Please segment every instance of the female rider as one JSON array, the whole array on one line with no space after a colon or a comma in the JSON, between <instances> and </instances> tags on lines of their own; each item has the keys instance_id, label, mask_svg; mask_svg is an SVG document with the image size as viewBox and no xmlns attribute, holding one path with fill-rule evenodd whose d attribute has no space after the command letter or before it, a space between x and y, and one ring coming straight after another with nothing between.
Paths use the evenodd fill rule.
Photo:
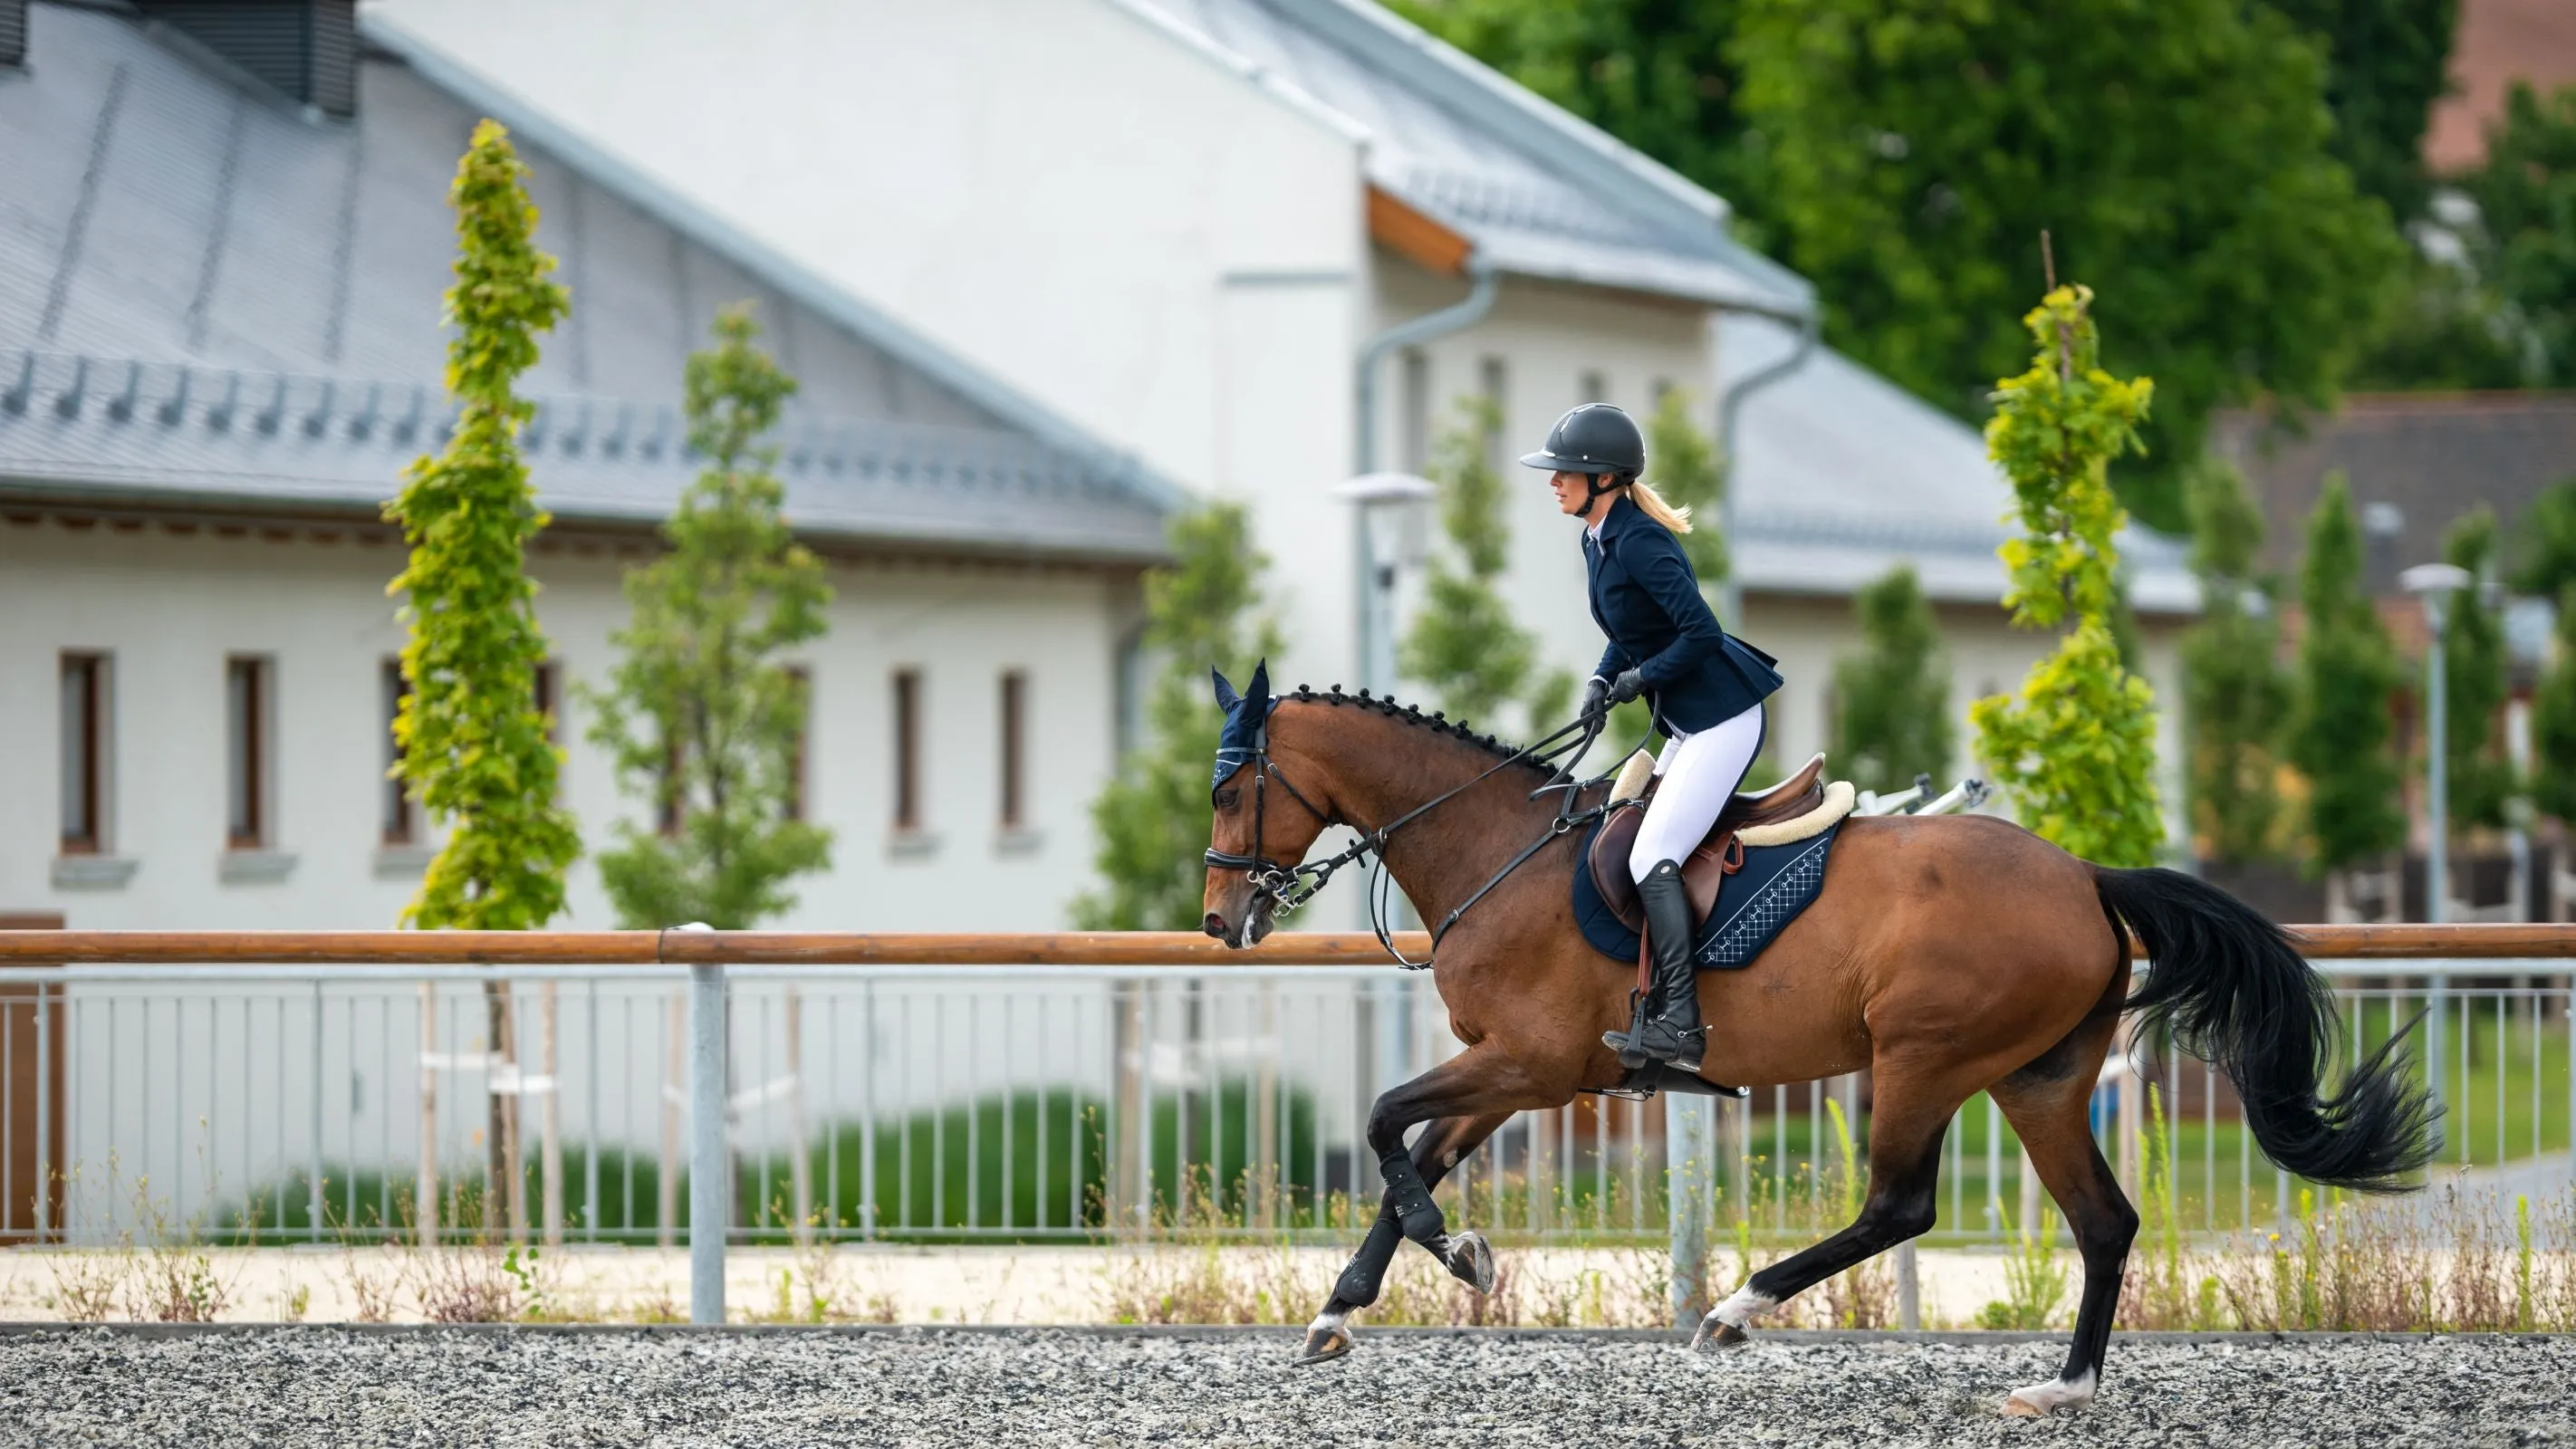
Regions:
<instances>
[{"instance_id":1,"label":"female rider","mask_svg":"<svg viewBox=\"0 0 2576 1449\"><path fill-rule=\"evenodd\" d=\"M1687 509L1674 509L1643 481L1644 441L1636 423L1617 407L1593 402L1573 409L1558 420L1541 451L1523 456L1522 464L1547 470L1562 511L1585 521L1583 545L1592 614L1610 641L1582 696L1586 713L1644 696L1658 730L1670 739L1653 768L1660 781L1642 819L1628 863L1647 921L1652 990L1637 1003L1629 1032L1603 1036L1631 1070L1666 1061L1699 1072L1704 1047L1693 954L1696 932L1679 865L1705 838L1762 746L1765 730L1762 701L1783 684L1772 657L1725 634L1702 595L1694 571L1674 535L1691 530Z\"/></svg>"}]
</instances>

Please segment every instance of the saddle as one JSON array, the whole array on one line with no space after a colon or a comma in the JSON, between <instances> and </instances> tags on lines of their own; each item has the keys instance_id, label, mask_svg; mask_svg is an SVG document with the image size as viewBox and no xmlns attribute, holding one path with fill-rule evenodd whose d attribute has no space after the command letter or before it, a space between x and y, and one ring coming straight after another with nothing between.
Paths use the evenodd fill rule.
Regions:
<instances>
[{"instance_id":1,"label":"saddle","mask_svg":"<svg viewBox=\"0 0 2576 1449\"><path fill-rule=\"evenodd\" d=\"M1780 844L1814 834L1849 812L1853 801L1852 787L1839 781L1829 787L1823 778L1825 755L1818 754L1796 773L1767 790L1733 796L1703 841L1682 864L1684 885L1695 918L1705 919L1714 905L1725 877L1741 866L1745 844ZM1594 836L1587 865L1602 900L1624 926L1641 931L1644 917L1627 862L1656 780L1648 778L1641 793L1630 796L1626 771L1613 791L1614 806Z\"/></svg>"}]
</instances>

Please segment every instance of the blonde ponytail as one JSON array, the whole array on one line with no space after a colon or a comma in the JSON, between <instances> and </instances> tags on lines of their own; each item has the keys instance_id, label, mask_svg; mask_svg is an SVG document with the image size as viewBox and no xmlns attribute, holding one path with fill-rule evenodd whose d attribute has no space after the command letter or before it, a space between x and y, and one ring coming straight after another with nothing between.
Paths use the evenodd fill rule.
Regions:
<instances>
[{"instance_id":1,"label":"blonde ponytail","mask_svg":"<svg viewBox=\"0 0 2576 1449\"><path fill-rule=\"evenodd\" d=\"M1637 508L1673 534L1685 534L1692 531L1691 510L1688 506L1677 507L1667 502L1648 484L1641 480L1629 484L1631 500Z\"/></svg>"}]
</instances>

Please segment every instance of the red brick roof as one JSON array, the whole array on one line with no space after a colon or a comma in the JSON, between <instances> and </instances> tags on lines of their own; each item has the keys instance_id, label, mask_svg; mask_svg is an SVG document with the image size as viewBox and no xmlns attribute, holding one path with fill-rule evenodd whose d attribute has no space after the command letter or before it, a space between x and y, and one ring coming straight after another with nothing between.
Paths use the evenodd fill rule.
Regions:
<instances>
[{"instance_id":1,"label":"red brick roof","mask_svg":"<svg viewBox=\"0 0 2576 1449\"><path fill-rule=\"evenodd\" d=\"M2435 104L2424 145L2425 164L2438 176L2476 167L2485 157L2485 129L2501 117L2510 81L2522 78L2544 92L2576 81L2576 0L2461 0L2450 68L2451 94Z\"/></svg>"}]
</instances>

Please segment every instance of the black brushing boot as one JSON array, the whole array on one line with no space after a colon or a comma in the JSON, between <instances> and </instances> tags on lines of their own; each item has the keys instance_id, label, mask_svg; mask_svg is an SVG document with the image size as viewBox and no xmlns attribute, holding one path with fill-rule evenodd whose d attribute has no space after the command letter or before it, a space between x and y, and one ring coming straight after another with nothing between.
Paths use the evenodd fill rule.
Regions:
<instances>
[{"instance_id":1,"label":"black brushing boot","mask_svg":"<svg viewBox=\"0 0 2576 1449\"><path fill-rule=\"evenodd\" d=\"M1651 970L1651 991L1638 1005L1629 1033L1605 1032L1603 1042L1617 1052L1622 1065L1632 1070L1667 1062L1695 1074L1701 1070L1704 1050L1703 1027L1698 1007L1693 949L1695 928L1679 864L1669 860L1658 863L1637 886L1646 921Z\"/></svg>"}]
</instances>

